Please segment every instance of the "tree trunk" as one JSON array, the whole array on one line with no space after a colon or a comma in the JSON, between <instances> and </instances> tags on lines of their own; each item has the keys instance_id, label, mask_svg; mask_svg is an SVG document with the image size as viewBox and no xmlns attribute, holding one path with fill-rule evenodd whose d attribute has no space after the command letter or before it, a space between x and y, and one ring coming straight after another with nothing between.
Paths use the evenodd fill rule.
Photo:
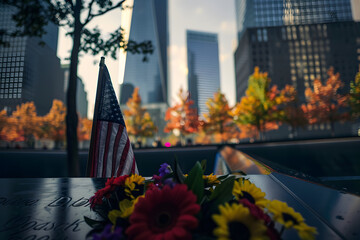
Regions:
<instances>
[{"instance_id":1,"label":"tree trunk","mask_svg":"<svg viewBox=\"0 0 360 240\"><path fill-rule=\"evenodd\" d=\"M291 133L293 137L291 138L296 139L297 137L297 127L294 125L290 125L291 129Z\"/></svg>"},{"instance_id":2,"label":"tree trunk","mask_svg":"<svg viewBox=\"0 0 360 240\"><path fill-rule=\"evenodd\" d=\"M331 132L331 137L335 137L335 122L331 120L330 122Z\"/></svg>"},{"instance_id":3,"label":"tree trunk","mask_svg":"<svg viewBox=\"0 0 360 240\"><path fill-rule=\"evenodd\" d=\"M223 137L224 131L223 126L223 122L220 122L220 132L221 140L221 144L224 144L225 142L224 135Z\"/></svg>"},{"instance_id":4,"label":"tree trunk","mask_svg":"<svg viewBox=\"0 0 360 240\"><path fill-rule=\"evenodd\" d=\"M256 126L258 133L257 139L258 141L262 139L262 135L261 132L262 134L260 122L259 121L256 125Z\"/></svg>"},{"instance_id":5,"label":"tree trunk","mask_svg":"<svg viewBox=\"0 0 360 240\"><path fill-rule=\"evenodd\" d=\"M76 0L76 4L74 10L74 16L75 22L73 40L73 46L71 54L70 67L70 71L68 84L67 97L66 129L67 147L68 167L68 171L69 177L76 177L80 176L80 172L78 150L77 128L78 122L78 117L76 107L77 76L78 63L78 59L80 44L80 39L81 35L82 27L80 20L81 0Z\"/></svg>"}]
</instances>

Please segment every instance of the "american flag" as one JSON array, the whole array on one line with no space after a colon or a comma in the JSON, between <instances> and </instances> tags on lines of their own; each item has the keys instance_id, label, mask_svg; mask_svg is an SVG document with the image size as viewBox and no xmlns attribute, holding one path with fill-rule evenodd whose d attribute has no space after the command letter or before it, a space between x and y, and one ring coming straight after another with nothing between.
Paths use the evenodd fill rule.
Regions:
<instances>
[{"instance_id":1,"label":"american flag","mask_svg":"<svg viewBox=\"0 0 360 240\"><path fill-rule=\"evenodd\" d=\"M104 58L102 58L100 65L99 80L94 113L93 128L91 139L87 169L89 177L106 177L119 176L132 173L138 173L136 162L130 141L126 129L125 123L112 84L109 73L105 64L104 63Z\"/></svg>"}]
</instances>

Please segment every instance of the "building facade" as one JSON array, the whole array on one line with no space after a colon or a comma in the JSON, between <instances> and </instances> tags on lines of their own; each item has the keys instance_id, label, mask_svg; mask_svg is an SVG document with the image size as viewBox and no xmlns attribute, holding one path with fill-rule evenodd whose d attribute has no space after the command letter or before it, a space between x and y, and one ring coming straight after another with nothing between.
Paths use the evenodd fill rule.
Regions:
<instances>
[{"instance_id":1,"label":"building facade","mask_svg":"<svg viewBox=\"0 0 360 240\"><path fill-rule=\"evenodd\" d=\"M209 98L213 98L215 92L217 92L220 88L220 73L218 41L218 34L187 30L187 54L188 76L188 89L190 94L190 98L194 101L194 105L198 111L199 117L202 117L207 111L206 102Z\"/></svg>"},{"instance_id":2,"label":"building facade","mask_svg":"<svg viewBox=\"0 0 360 240\"><path fill-rule=\"evenodd\" d=\"M253 72L255 66L259 66L261 71L268 72L272 84L276 84L281 89L287 84L294 86L298 94L299 104L305 103L305 89L313 86L314 79L321 79L324 83L328 77L327 72L330 67L334 67L335 72L339 72L345 85L340 91L344 93L349 93L350 81L354 80L360 61L360 23L354 21L350 0L339 0L325 1L319 0L299 1L295 0L283 1L266 1L237 1L237 14L238 46L235 53L236 91L236 99L238 103L245 94L249 77ZM318 125L308 125L308 131L300 131L300 137L323 136L328 136L330 126ZM337 136L357 134L357 130L349 124L343 125L337 124ZM285 137L292 135L283 127L277 132L269 135ZM281 18L277 18L273 15L281 14Z\"/></svg>"},{"instance_id":3,"label":"building facade","mask_svg":"<svg viewBox=\"0 0 360 240\"><path fill-rule=\"evenodd\" d=\"M268 72L273 84L277 84L281 89L287 84L293 85L297 90L300 102L305 102L304 92L307 87L311 87L313 80L318 79L327 80L327 72L330 67L334 67L336 72L340 73L345 86L342 90L344 93L349 91L349 83L354 80L360 61L360 24L352 21L344 22L298 25L278 27L258 28L249 28L244 32L238 47L235 53L236 67L236 90L237 88L236 100L240 101L246 90L248 78L252 73L255 66L259 66L261 70Z\"/></svg>"},{"instance_id":4,"label":"building facade","mask_svg":"<svg viewBox=\"0 0 360 240\"><path fill-rule=\"evenodd\" d=\"M143 56L140 54L123 53L119 60L123 57L124 61L119 61L125 66L120 66L120 70L123 68L123 78L119 81L123 83L120 87L120 103L125 104L132 93L126 92L139 86L139 93L144 104L163 103L167 103L168 75L167 58L168 36L168 0L135 0L128 3L133 5L133 9L126 9L123 11L132 11L128 20L132 20L128 26L122 26L129 35L126 40L132 40L138 42L147 41L151 41L155 51L147 57L147 61L143 61Z\"/></svg>"},{"instance_id":5,"label":"building facade","mask_svg":"<svg viewBox=\"0 0 360 240\"><path fill-rule=\"evenodd\" d=\"M260 27L266 27L292 25L322 23L344 21L348 21L352 20L351 4L351 0L235 0L236 12L236 21L238 36L239 40L242 34L247 28Z\"/></svg>"},{"instance_id":6,"label":"building facade","mask_svg":"<svg viewBox=\"0 0 360 240\"><path fill-rule=\"evenodd\" d=\"M56 55L58 32L58 27L50 23L46 28L47 33L42 39L45 43L43 47L39 45L40 39L36 38L22 37L9 37L3 36L3 40L9 42L11 46L0 46L0 109L5 109L10 113L15 110L17 105L26 102L33 101L39 115L43 115L47 114L51 107L53 99L64 100L64 95L62 89L64 89L64 83L60 66L60 60ZM0 4L0 29L4 29L11 31L16 30L16 24L12 20L12 15L16 12L13 8L4 4Z\"/></svg>"},{"instance_id":7,"label":"building facade","mask_svg":"<svg viewBox=\"0 0 360 240\"><path fill-rule=\"evenodd\" d=\"M85 89L85 85L80 77L78 77L77 80L77 84L76 101L77 111L81 118L88 118L87 113L88 115L88 106L87 93ZM62 67L64 74L63 73L64 79L64 96L66 96L67 88L68 88L69 74L70 74L69 69L69 64L63 64Z\"/></svg>"}]
</instances>

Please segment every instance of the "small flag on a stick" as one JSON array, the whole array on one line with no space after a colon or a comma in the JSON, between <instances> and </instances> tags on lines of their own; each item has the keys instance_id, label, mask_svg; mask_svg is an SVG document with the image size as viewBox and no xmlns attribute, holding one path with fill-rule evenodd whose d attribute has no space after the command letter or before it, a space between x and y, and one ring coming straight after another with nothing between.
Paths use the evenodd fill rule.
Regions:
<instances>
[{"instance_id":1,"label":"small flag on a stick","mask_svg":"<svg viewBox=\"0 0 360 240\"><path fill-rule=\"evenodd\" d=\"M112 84L109 73L105 64L105 58L101 57L96 98L95 103L93 123L89 154L87 165L87 175L91 177L108 177L119 176L138 172L134 155L130 141L127 133L125 123Z\"/></svg>"}]
</instances>

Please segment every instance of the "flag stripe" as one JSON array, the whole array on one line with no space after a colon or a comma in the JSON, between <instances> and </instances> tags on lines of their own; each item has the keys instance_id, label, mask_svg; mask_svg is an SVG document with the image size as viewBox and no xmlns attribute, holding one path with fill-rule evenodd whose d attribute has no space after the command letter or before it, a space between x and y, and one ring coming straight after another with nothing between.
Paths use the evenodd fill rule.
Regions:
<instances>
[{"instance_id":1,"label":"flag stripe","mask_svg":"<svg viewBox=\"0 0 360 240\"><path fill-rule=\"evenodd\" d=\"M107 126L106 137L104 153L103 162L102 177L106 177L107 163L108 162L107 159L109 151L109 144L111 136L112 130L112 122L108 122Z\"/></svg>"},{"instance_id":2,"label":"flag stripe","mask_svg":"<svg viewBox=\"0 0 360 240\"><path fill-rule=\"evenodd\" d=\"M117 157L115 172L116 172L116 176L120 176L117 174L121 174L122 169L121 168L119 172L119 170L121 162L122 157L124 153L124 150L126 146L127 140L128 142L128 137L126 133L126 128L124 127L122 131L121 137L120 139L119 146L117 152Z\"/></svg>"},{"instance_id":3,"label":"flag stripe","mask_svg":"<svg viewBox=\"0 0 360 240\"><path fill-rule=\"evenodd\" d=\"M133 157L133 159L131 171L132 174L135 174L135 157Z\"/></svg>"},{"instance_id":4,"label":"flag stripe","mask_svg":"<svg viewBox=\"0 0 360 240\"><path fill-rule=\"evenodd\" d=\"M128 155L129 148L130 146L130 142L128 138L127 137L126 145L125 143L125 148L123 150L122 155L120 160L120 164L117 172L117 176L118 176L122 175L124 166L125 165L125 161ZM124 130L123 134L127 133Z\"/></svg>"},{"instance_id":5,"label":"flag stripe","mask_svg":"<svg viewBox=\"0 0 360 240\"><path fill-rule=\"evenodd\" d=\"M116 135L117 135L119 127L119 124L113 122L112 125L111 136L109 144L109 148L108 153L107 160L106 177L111 177L114 175L111 175L113 162L113 154Z\"/></svg>"},{"instance_id":6,"label":"flag stripe","mask_svg":"<svg viewBox=\"0 0 360 240\"><path fill-rule=\"evenodd\" d=\"M105 151L105 145L107 129L108 122L102 121L100 121L100 137L99 139L100 143L98 147L99 149L99 153L97 157L98 157L98 168L97 175L98 177L102 177L103 163L103 158Z\"/></svg>"},{"instance_id":7,"label":"flag stripe","mask_svg":"<svg viewBox=\"0 0 360 240\"><path fill-rule=\"evenodd\" d=\"M93 148L95 151L93 155L93 164L92 164L94 167L92 173L92 177L96 177L97 176L98 160L97 155L98 157L99 152L98 141L95 141L94 148ZM99 139L100 135L100 122L97 122L96 125L96 139Z\"/></svg>"},{"instance_id":8,"label":"flag stripe","mask_svg":"<svg viewBox=\"0 0 360 240\"><path fill-rule=\"evenodd\" d=\"M125 162L121 175L124 175L125 173L129 173L131 172L133 160L134 156L132 150L130 145L130 147L130 148L127 154ZM131 146L130 140L129 142L129 146L130 144Z\"/></svg>"},{"instance_id":9,"label":"flag stripe","mask_svg":"<svg viewBox=\"0 0 360 240\"><path fill-rule=\"evenodd\" d=\"M119 144L122 134L124 128L123 126L119 124L118 126L118 130L115 139L115 144L114 142L113 152L112 167L111 176L114 176L116 168L116 164L118 157L117 159L117 154L119 146Z\"/></svg>"}]
</instances>

